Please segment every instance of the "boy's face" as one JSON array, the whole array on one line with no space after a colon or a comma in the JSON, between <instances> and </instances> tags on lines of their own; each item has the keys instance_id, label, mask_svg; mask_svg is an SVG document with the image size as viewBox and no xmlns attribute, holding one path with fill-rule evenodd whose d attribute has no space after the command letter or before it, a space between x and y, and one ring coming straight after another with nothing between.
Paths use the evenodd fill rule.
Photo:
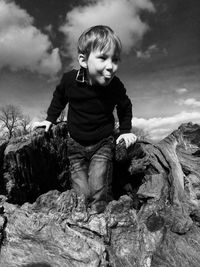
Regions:
<instances>
[{"instance_id":1,"label":"boy's face","mask_svg":"<svg viewBox=\"0 0 200 267\"><path fill-rule=\"evenodd\" d=\"M96 85L107 86L112 80L118 68L119 60L119 56L118 56L113 52L115 52L113 47L109 51L105 52L103 52L99 50L92 51L89 55L87 59L85 59L85 66L86 66L89 83L92 85Z\"/></svg>"}]
</instances>

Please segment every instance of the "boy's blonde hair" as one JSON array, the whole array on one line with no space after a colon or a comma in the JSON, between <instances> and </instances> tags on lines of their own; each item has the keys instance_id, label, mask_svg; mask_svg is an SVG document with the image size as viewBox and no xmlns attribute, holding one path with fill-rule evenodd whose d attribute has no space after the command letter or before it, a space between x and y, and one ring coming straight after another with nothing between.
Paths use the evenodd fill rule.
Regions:
<instances>
[{"instance_id":1,"label":"boy's blonde hair","mask_svg":"<svg viewBox=\"0 0 200 267\"><path fill-rule=\"evenodd\" d=\"M97 50L98 49L103 52L107 52L108 51L113 47L114 47L114 52L119 58L121 53L122 47L120 39L118 37L110 27L102 25L96 25L84 31L81 35L78 40L78 46L77 46L79 55L80 54L84 54L88 59L89 54L93 51Z\"/></svg>"}]
</instances>

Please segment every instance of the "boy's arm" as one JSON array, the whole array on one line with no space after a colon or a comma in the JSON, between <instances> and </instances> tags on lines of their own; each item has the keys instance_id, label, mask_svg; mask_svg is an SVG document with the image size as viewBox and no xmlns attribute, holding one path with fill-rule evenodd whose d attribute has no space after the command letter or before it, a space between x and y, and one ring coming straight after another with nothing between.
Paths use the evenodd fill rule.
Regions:
<instances>
[{"instance_id":1,"label":"boy's arm","mask_svg":"<svg viewBox=\"0 0 200 267\"><path fill-rule=\"evenodd\" d=\"M118 95L117 108L116 106L119 122L119 126L120 136L117 138L116 143L117 144L123 139L125 142L127 148L137 140L137 138L135 134L131 133L132 123L131 124L132 116L132 104L129 98L126 93L126 90L121 82L119 81L120 86L119 88Z\"/></svg>"},{"instance_id":2,"label":"boy's arm","mask_svg":"<svg viewBox=\"0 0 200 267\"><path fill-rule=\"evenodd\" d=\"M32 129L40 128L40 127L45 129L46 132L48 132L52 125L53 124L55 124L57 119L59 116L61 112L65 107L68 101L65 90L66 90L65 79L65 75L63 75L63 76L60 83L56 88L53 94L53 97L49 107L47 111L47 119L41 122L37 122L33 123Z\"/></svg>"},{"instance_id":3,"label":"boy's arm","mask_svg":"<svg viewBox=\"0 0 200 267\"><path fill-rule=\"evenodd\" d=\"M63 76L60 83L56 88L53 94L53 97L49 107L47 111L47 116L46 121L50 122L54 124L55 124L57 119L60 115L62 111L65 107L68 102L68 98L66 92L67 87L66 82L66 78L64 74Z\"/></svg>"},{"instance_id":4,"label":"boy's arm","mask_svg":"<svg viewBox=\"0 0 200 267\"><path fill-rule=\"evenodd\" d=\"M124 141L127 149L130 145L131 145L135 143L137 139L137 136L135 134L131 133L126 133L128 134L122 134L117 138L116 143L117 144L119 144L123 139Z\"/></svg>"}]
</instances>

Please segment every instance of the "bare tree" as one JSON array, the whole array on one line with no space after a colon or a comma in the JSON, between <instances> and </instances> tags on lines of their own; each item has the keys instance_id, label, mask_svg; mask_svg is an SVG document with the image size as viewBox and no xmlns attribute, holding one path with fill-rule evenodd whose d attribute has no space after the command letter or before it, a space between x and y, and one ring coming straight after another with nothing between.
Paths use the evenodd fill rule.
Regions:
<instances>
[{"instance_id":1,"label":"bare tree","mask_svg":"<svg viewBox=\"0 0 200 267\"><path fill-rule=\"evenodd\" d=\"M20 126L22 130L21 129L22 133L22 134L26 134L29 133L29 127L31 120L29 116L27 115L23 115L19 123L19 127Z\"/></svg>"},{"instance_id":2,"label":"bare tree","mask_svg":"<svg viewBox=\"0 0 200 267\"><path fill-rule=\"evenodd\" d=\"M13 135L14 131L18 128L21 121L23 115L22 114L21 109L17 106L10 104L0 108L0 115L1 129L7 132L9 140Z\"/></svg>"}]
</instances>

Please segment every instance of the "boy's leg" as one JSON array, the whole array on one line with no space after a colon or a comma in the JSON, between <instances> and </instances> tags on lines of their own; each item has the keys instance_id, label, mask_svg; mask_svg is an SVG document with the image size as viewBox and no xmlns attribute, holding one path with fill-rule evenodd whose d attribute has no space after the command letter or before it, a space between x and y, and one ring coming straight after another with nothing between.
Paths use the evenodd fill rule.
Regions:
<instances>
[{"instance_id":1,"label":"boy's leg","mask_svg":"<svg viewBox=\"0 0 200 267\"><path fill-rule=\"evenodd\" d=\"M108 202L112 200L112 188L111 190L112 177L113 163L112 163L114 143L114 138L110 137L103 141L103 142L93 156L92 156L89 167L89 180L88 180L90 191L90 204L91 208L98 212L102 212L105 208Z\"/></svg>"},{"instance_id":2,"label":"boy's leg","mask_svg":"<svg viewBox=\"0 0 200 267\"><path fill-rule=\"evenodd\" d=\"M87 201L89 197L90 196L90 192L88 184L88 170L89 164L87 160L86 159L85 154L84 147L83 147L70 137L69 138L67 143L68 149L68 157L70 164L71 185L73 189L78 193L76 194L84 194L84 195Z\"/></svg>"}]
</instances>

